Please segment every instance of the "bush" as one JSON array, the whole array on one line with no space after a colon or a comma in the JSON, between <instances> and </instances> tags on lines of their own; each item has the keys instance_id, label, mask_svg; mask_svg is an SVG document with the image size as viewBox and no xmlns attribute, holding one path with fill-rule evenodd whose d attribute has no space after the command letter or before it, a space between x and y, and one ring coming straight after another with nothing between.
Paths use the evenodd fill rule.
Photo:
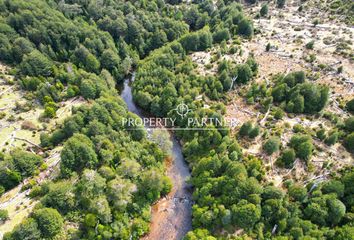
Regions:
<instances>
[{"instance_id":1,"label":"bush","mask_svg":"<svg viewBox=\"0 0 354 240\"><path fill-rule=\"evenodd\" d=\"M315 44L314 40L313 40L309 42L305 45L306 49L311 49L311 51L314 47L314 42Z\"/></svg>"},{"instance_id":2,"label":"bush","mask_svg":"<svg viewBox=\"0 0 354 240\"><path fill-rule=\"evenodd\" d=\"M93 144L90 139L86 136L81 134L76 134L67 140L61 153L61 169L62 173L67 174L72 171L76 171L81 172L85 168L90 168L96 165L98 161L97 156L93 148Z\"/></svg>"},{"instance_id":3,"label":"bush","mask_svg":"<svg viewBox=\"0 0 354 240\"><path fill-rule=\"evenodd\" d=\"M339 133L336 131L332 132L325 140L325 143L330 146L330 145L334 145L338 140L339 136Z\"/></svg>"},{"instance_id":4,"label":"bush","mask_svg":"<svg viewBox=\"0 0 354 240\"><path fill-rule=\"evenodd\" d=\"M39 229L38 230L38 225L36 221L32 218L28 218L15 227L12 232L7 234L4 236L4 240L15 240L34 239L41 239L41 233Z\"/></svg>"},{"instance_id":5,"label":"bush","mask_svg":"<svg viewBox=\"0 0 354 240\"><path fill-rule=\"evenodd\" d=\"M37 221L38 225L39 228L41 232L41 236L45 238L52 238L62 231L64 225L64 221L62 217L59 212L55 209L49 208L44 208L38 210L34 212L33 218Z\"/></svg>"},{"instance_id":6,"label":"bush","mask_svg":"<svg viewBox=\"0 0 354 240\"><path fill-rule=\"evenodd\" d=\"M311 158L313 149L312 139L311 137L306 135L296 134L291 139L289 145L291 147L295 150L297 157L301 158L300 159L308 161Z\"/></svg>"},{"instance_id":7,"label":"bush","mask_svg":"<svg viewBox=\"0 0 354 240\"><path fill-rule=\"evenodd\" d=\"M349 132L354 132L354 117L350 117L346 119L345 122L345 129Z\"/></svg>"},{"instance_id":8,"label":"bush","mask_svg":"<svg viewBox=\"0 0 354 240\"><path fill-rule=\"evenodd\" d=\"M20 72L25 75L34 76L44 76L49 77L52 73L53 63L45 56L37 50L33 50L30 54L24 56L24 58L21 64L20 65Z\"/></svg>"},{"instance_id":9,"label":"bush","mask_svg":"<svg viewBox=\"0 0 354 240\"><path fill-rule=\"evenodd\" d=\"M317 131L316 134L317 138L321 140L322 142L325 138L326 140L326 133L325 129L321 129Z\"/></svg>"},{"instance_id":10,"label":"bush","mask_svg":"<svg viewBox=\"0 0 354 240\"><path fill-rule=\"evenodd\" d=\"M278 151L281 143L279 138L277 137L273 137L269 138L265 143L264 142L263 149L268 155L272 155L274 153Z\"/></svg>"},{"instance_id":11,"label":"bush","mask_svg":"<svg viewBox=\"0 0 354 240\"><path fill-rule=\"evenodd\" d=\"M260 10L260 15L264 17L265 16L268 14L268 4L263 4Z\"/></svg>"},{"instance_id":12,"label":"bush","mask_svg":"<svg viewBox=\"0 0 354 240\"><path fill-rule=\"evenodd\" d=\"M241 137L248 136L252 129L253 128L252 123L253 122L247 121L249 122L245 122L241 127L239 131L239 134Z\"/></svg>"},{"instance_id":13,"label":"bush","mask_svg":"<svg viewBox=\"0 0 354 240\"><path fill-rule=\"evenodd\" d=\"M6 210L1 209L0 212L0 221L1 223L5 222L8 218L8 211Z\"/></svg>"},{"instance_id":14,"label":"bush","mask_svg":"<svg viewBox=\"0 0 354 240\"><path fill-rule=\"evenodd\" d=\"M350 134L345 138L344 144L346 148L349 152L354 153L354 132Z\"/></svg>"},{"instance_id":15,"label":"bush","mask_svg":"<svg viewBox=\"0 0 354 240\"><path fill-rule=\"evenodd\" d=\"M269 52L271 48L271 44L269 43L267 43L266 48L266 52Z\"/></svg>"},{"instance_id":16,"label":"bush","mask_svg":"<svg viewBox=\"0 0 354 240\"><path fill-rule=\"evenodd\" d=\"M244 18L239 22L238 27L238 33L245 36L249 38L253 36L254 28L253 30L252 22L249 20L245 18Z\"/></svg>"},{"instance_id":17,"label":"bush","mask_svg":"<svg viewBox=\"0 0 354 240\"><path fill-rule=\"evenodd\" d=\"M277 161L277 162L279 166L283 166L287 168L289 168L293 167L293 164L295 160L296 156L295 150L291 148L283 151L280 157Z\"/></svg>"},{"instance_id":18,"label":"bush","mask_svg":"<svg viewBox=\"0 0 354 240\"><path fill-rule=\"evenodd\" d=\"M286 0L277 0L277 2L276 3L278 8L283 8L285 5Z\"/></svg>"},{"instance_id":19,"label":"bush","mask_svg":"<svg viewBox=\"0 0 354 240\"><path fill-rule=\"evenodd\" d=\"M346 108L349 112L354 113L354 97L353 99L347 102L346 104Z\"/></svg>"},{"instance_id":20,"label":"bush","mask_svg":"<svg viewBox=\"0 0 354 240\"><path fill-rule=\"evenodd\" d=\"M226 41L230 39L230 34L228 30L229 29L221 29L219 30L213 34L213 41L217 43L219 43L225 40L226 40Z\"/></svg>"},{"instance_id":21,"label":"bush","mask_svg":"<svg viewBox=\"0 0 354 240\"><path fill-rule=\"evenodd\" d=\"M247 64L240 64L236 66L237 78L236 82L239 83L243 84L246 83L252 78L253 74L251 69L249 65Z\"/></svg>"},{"instance_id":22,"label":"bush","mask_svg":"<svg viewBox=\"0 0 354 240\"><path fill-rule=\"evenodd\" d=\"M32 176L35 172L38 166L40 166L43 162L42 157L38 156L35 154L18 149L14 149L11 153L12 160L14 164L15 168L23 177L27 177Z\"/></svg>"}]
</instances>

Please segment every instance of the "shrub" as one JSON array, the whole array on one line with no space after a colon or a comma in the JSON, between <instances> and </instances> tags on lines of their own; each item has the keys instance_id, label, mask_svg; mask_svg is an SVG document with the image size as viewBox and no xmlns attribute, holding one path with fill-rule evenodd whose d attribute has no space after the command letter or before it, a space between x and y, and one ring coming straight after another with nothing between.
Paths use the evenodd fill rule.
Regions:
<instances>
[{"instance_id":1,"label":"shrub","mask_svg":"<svg viewBox=\"0 0 354 240\"><path fill-rule=\"evenodd\" d=\"M350 152L354 153L354 132L350 134L345 138L344 144L347 150Z\"/></svg>"},{"instance_id":2,"label":"shrub","mask_svg":"<svg viewBox=\"0 0 354 240\"><path fill-rule=\"evenodd\" d=\"M265 16L268 14L268 4L263 4L260 10L260 15L264 17Z\"/></svg>"},{"instance_id":3,"label":"shrub","mask_svg":"<svg viewBox=\"0 0 354 240\"><path fill-rule=\"evenodd\" d=\"M278 8L283 8L285 5L286 0L277 0L277 2L276 3Z\"/></svg>"},{"instance_id":4,"label":"shrub","mask_svg":"<svg viewBox=\"0 0 354 240\"><path fill-rule=\"evenodd\" d=\"M50 208L44 208L38 210L34 212L33 218L37 221L38 225L39 228L41 232L41 236L45 238L52 238L62 231L62 229L64 225L64 221L62 217L57 210Z\"/></svg>"},{"instance_id":5,"label":"shrub","mask_svg":"<svg viewBox=\"0 0 354 240\"><path fill-rule=\"evenodd\" d=\"M314 47L314 42L315 44L314 40L313 40L309 42L305 45L306 49L311 49L311 51Z\"/></svg>"},{"instance_id":6,"label":"shrub","mask_svg":"<svg viewBox=\"0 0 354 240\"><path fill-rule=\"evenodd\" d=\"M330 145L334 145L338 140L339 136L339 133L336 131L332 132L325 140L325 143L330 146Z\"/></svg>"},{"instance_id":7,"label":"shrub","mask_svg":"<svg viewBox=\"0 0 354 240\"><path fill-rule=\"evenodd\" d=\"M279 138L277 137L272 137L270 138L264 143L263 148L265 152L269 155L271 155L279 150L280 145L281 143Z\"/></svg>"},{"instance_id":8,"label":"shrub","mask_svg":"<svg viewBox=\"0 0 354 240\"><path fill-rule=\"evenodd\" d=\"M353 99L347 102L346 104L346 108L349 112L354 113L354 97Z\"/></svg>"},{"instance_id":9,"label":"shrub","mask_svg":"<svg viewBox=\"0 0 354 240\"><path fill-rule=\"evenodd\" d=\"M290 148L283 151L280 157L277 161L280 166L285 166L283 167L289 168L293 167L293 163L294 163L296 157L296 153L295 153L294 149Z\"/></svg>"},{"instance_id":10,"label":"shrub","mask_svg":"<svg viewBox=\"0 0 354 240\"><path fill-rule=\"evenodd\" d=\"M3 209L1 209L0 212L0 222L5 222L8 218L8 211Z\"/></svg>"}]
</instances>

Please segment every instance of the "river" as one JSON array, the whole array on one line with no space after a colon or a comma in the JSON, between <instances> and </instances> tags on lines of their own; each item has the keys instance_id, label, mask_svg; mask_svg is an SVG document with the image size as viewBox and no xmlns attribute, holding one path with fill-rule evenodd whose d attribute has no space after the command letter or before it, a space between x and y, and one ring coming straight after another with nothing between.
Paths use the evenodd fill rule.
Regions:
<instances>
[{"instance_id":1,"label":"river","mask_svg":"<svg viewBox=\"0 0 354 240\"><path fill-rule=\"evenodd\" d=\"M190 172L187 164L182 154L182 150L180 144L171 131L170 134L173 145L172 146L172 158L171 162L166 163L167 174L172 181L173 185L172 191L166 196L160 199L157 203L152 206L152 217L150 227L150 232L141 239L145 240L163 240L182 239L185 234L192 229L192 222L191 218L192 208L192 203L191 199L192 195L190 186L186 181L190 176ZM135 79L135 74L132 74L132 77L125 79L124 84L121 90L121 96L127 105L129 111L134 113L143 118L145 114L133 101L132 90L130 84Z\"/></svg>"}]
</instances>

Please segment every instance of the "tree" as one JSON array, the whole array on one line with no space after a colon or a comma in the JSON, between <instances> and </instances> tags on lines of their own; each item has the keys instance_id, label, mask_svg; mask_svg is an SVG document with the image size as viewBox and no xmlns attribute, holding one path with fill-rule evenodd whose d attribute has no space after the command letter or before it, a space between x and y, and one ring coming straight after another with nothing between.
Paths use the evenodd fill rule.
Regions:
<instances>
[{"instance_id":1,"label":"tree","mask_svg":"<svg viewBox=\"0 0 354 240\"><path fill-rule=\"evenodd\" d=\"M311 203L305 208L304 213L306 218L319 225L325 225L327 217L328 217L328 210L327 208L322 206L317 203Z\"/></svg>"},{"instance_id":2,"label":"tree","mask_svg":"<svg viewBox=\"0 0 354 240\"><path fill-rule=\"evenodd\" d=\"M59 211L63 214L65 214L70 211L74 209L76 206L76 199L74 193L73 185L68 181L59 181L61 182L52 183L48 185L48 191L46 195L42 198L41 202L42 202L44 206L57 209Z\"/></svg>"},{"instance_id":3,"label":"tree","mask_svg":"<svg viewBox=\"0 0 354 240\"><path fill-rule=\"evenodd\" d=\"M216 238L210 235L209 231L206 229L196 228L198 229L192 230L194 231L189 231L184 238L184 240L216 240Z\"/></svg>"},{"instance_id":4,"label":"tree","mask_svg":"<svg viewBox=\"0 0 354 240\"><path fill-rule=\"evenodd\" d=\"M337 225L341 220L345 214L346 212L346 208L344 204L338 199L329 199L327 202L328 207L329 211L328 213L329 213L328 217L329 221L332 225Z\"/></svg>"},{"instance_id":5,"label":"tree","mask_svg":"<svg viewBox=\"0 0 354 240\"><path fill-rule=\"evenodd\" d=\"M226 41L230 39L230 34L228 29L221 29L217 31L213 34L213 41L217 43L219 43L225 40Z\"/></svg>"},{"instance_id":6,"label":"tree","mask_svg":"<svg viewBox=\"0 0 354 240\"><path fill-rule=\"evenodd\" d=\"M24 56L23 59L22 63L20 65L20 70L22 74L32 76L43 76L47 77L51 75L52 73L53 63L44 55L37 50L35 50L30 53Z\"/></svg>"},{"instance_id":7,"label":"tree","mask_svg":"<svg viewBox=\"0 0 354 240\"><path fill-rule=\"evenodd\" d=\"M297 185L293 185L289 187L289 195L293 200L301 202L304 201L307 196L307 189L301 186Z\"/></svg>"},{"instance_id":8,"label":"tree","mask_svg":"<svg viewBox=\"0 0 354 240\"><path fill-rule=\"evenodd\" d=\"M343 227L339 228L336 229L336 233L335 234L336 240L352 240L354 235L354 227L353 227L349 225L344 225Z\"/></svg>"},{"instance_id":9,"label":"tree","mask_svg":"<svg viewBox=\"0 0 354 240\"><path fill-rule=\"evenodd\" d=\"M281 143L279 138L277 137L273 137L269 138L263 145L263 147L264 151L269 155L273 155L272 154L278 151Z\"/></svg>"},{"instance_id":10,"label":"tree","mask_svg":"<svg viewBox=\"0 0 354 240\"><path fill-rule=\"evenodd\" d=\"M252 127L252 122L248 121L249 122L245 122L241 127L239 131L239 134L241 137L248 136L250 132L251 131L253 126Z\"/></svg>"},{"instance_id":11,"label":"tree","mask_svg":"<svg viewBox=\"0 0 354 240\"><path fill-rule=\"evenodd\" d=\"M295 160L296 154L294 150L295 149L290 148L283 151L281 156L278 160L281 164L279 165L286 167L286 168L290 168L292 167Z\"/></svg>"},{"instance_id":12,"label":"tree","mask_svg":"<svg viewBox=\"0 0 354 240\"><path fill-rule=\"evenodd\" d=\"M304 142L300 144L298 148L297 154L299 158L307 161L308 162L312 155L313 151L313 144L310 142Z\"/></svg>"},{"instance_id":13,"label":"tree","mask_svg":"<svg viewBox=\"0 0 354 240\"><path fill-rule=\"evenodd\" d=\"M346 103L346 107L349 112L354 113L354 98L352 99Z\"/></svg>"},{"instance_id":14,"label":"tree","mask_svg":"<svg viewBox=\"0 0 354 240\"><path fill-rule=\"evenodd\" d=\"M296 154L300 159L308 161L311 158L313 150L312 138L310 136L306 135L296 134L295 136L294 134L290 141L289 146L295 149Z\"/></svg>"},{"instance_id":15,"label":"tree","mask_svg":"<svg viewBox=\"0 0 354 240\"><path fill-rule=\"evenodd\" d=\"M103 195L106 188L106 180L95 171L93 170L85 169L82 174L81 178L79 182L76 186L76 191L78 195L80 203L84 206L89 205L91 201L100 196Z\"/></svg>"},{"instance_id":16,"label":"tree","mask_svg":"<svg viewBox=\"0 0 354 240\"><path fill-rule=\"evenodd\" d=\"M260 133L260 131L261 131L259 126L257 125L253 127L249 133L249 137L252 139L257 137Z\"/></svg>"},{"instance_id":17,"label":"tree","mask_svg":"<svg viewBox=\"0 0 354 240\"><path fill-rule=\"evenodd\" d=\"M283 199L284 195L285 195L283 191L280 189L274 186L266 186L262 194L262 198L263 200L272 199Z\"/></svg>"},{"instance_id":18,"label":"tree","mask_svg":"<svg viewBox=\"0 0 354 240\"><path fill-rule=\"evenodd\" d=\"M106 49L102 54L101 58L101 62L102 68L104 68L110 71L112 71L116 69L118 69L119 66L121 61L117 53L115 52L111 49Z\"/></svg>"},{"instance_id":19,"label":"tree","mask_svg":"<svg viewBox=\"0 0 354 240\"><path fill-rule=\"evenodd\" d=\"M251 69L249 65L247 64L240 64L236 66L236 74L235 74L237 77L237 83L241 83L242 84L246 83L252 78L253 74Z\"/></svg>"},{"instance_id":20,"label":"tree","mask_svg":"<svg viewBox=\"0 0 354 240\"><path fill-rule=\"evenodd\" d=\"M137 191L137 188L135 184L131 183L131 181L117 177L109 182L108 181L107 188L107 193L108 199L113 205L116 209L121 211L125 209L128 203L129 204L132 200L132 194Z\"/></svg>"},{"instance_id":21,"label":"tree","mask_svg":"<svg viewBox=\"0 0 354 240\"><path fill-rule=\"evenodd\" d=\"M252 229L255 223L259 221L261 216L261 212L260 208L255 205L244 200L242 200L236 205L232 206L232 217L235 224L240 227L246 229Z\"/></svg>"},{"instance_id":22,"label":"tree","mask_svg":"<svg viewBox=\"0 0 354 240\"><path fill-rule=\"evenodd\" d=\"M330 146L335 144L338 140L339 136L339 133L337 131L333 131L325 140L325 143Z\"/></svg>"},{"instance_id":23,"label":"tree","mask_svg":"<svg viewBox=\"0 0 354 240\"><path fill-rule=\"evenodd\" d=\"M61 153L61 169L62 173L67 174L73 171L81 171L85 168L95 167L98 162L97 156L93 148L93 144L90 139L86 136L81 134L74 134L74 136L68 139L64 146L64 147Z\"/></svg>"},{"instance_id":24,"label":"tree","mask_svg":"<svg viewBox=\"0 0 354 240\"><path fill-rule=\"evenodd\" d=\"M354 116L350 117L345 120L345 129L349 132L354 132Z\"/></svg>"},{"instance_id":25,"label":"tree","mask_svg":"<svg viewBox=\"0 0 354 240\"><path fill-rule=\"evenodd\" d=\"M238 27L238 33L248 38L251 38L253 35L254 30L253 27L252 22L248 19L244 18L239 22Z\"/></svg>"},{"instance_id":26,"label":"tree","mask_svg":"<svg viewBox=\"0 0 354 240\"><path fill-rule=\"evenodd\" d=\"M14 149L11 153L12 160L17 171L20 172L23 177L27 177L33 175L37 168L43 161L41 157L35 154L18 149Z\"/></svg>"},{"instance_id":27,"label":"tree","mask_svg":"<svg viewBox=\"0 0 354 240\"><path fill-rule=\"evenodd\" d=\"M255 59L254 56L251 56L247 58L246 64L249 65L250 69L251 68L253 76L256 76L258 72L258 66L259 68L258 64Z\"/></svg>"},{"instance_id":28,"label":"tree","mask_svg":"<svg viewBox=\"0 0 354 240\"><path fill-rule=\"evenodd\" d=\"M354 132L350 134L345 138L344 144L347 150L350 152L354 153Z\"/></svg>"},{"instance_id":29,"label":"tree","mask_svg":"<svg viewBox=\"0 0 354 240\"><path fill-rule=\"evenodd\" d=\"M30 240L41 239L41 233L39 229L38 230L38 225L36 221L32 218L27 218L29 219L26 219L14 228L14 230L9 234L5 234L4 239L5 240L22 240L26 239Z\"/></svg>"},{"instance_id":30,"label":"tree","mask_svg":"<svg viewBox=\"0 0 354 240\"><path fill-rule=\"evenodd\" d=\"M62 231L64 225L64 221L62 217L59 212L55 209L51 208L44 208L42 209L36 210L33 215L33 218L37 221L38 225L38 229L39 228L41 232L41 236L45 238L52 238Z\"/></svg>"},{"instance_id":31,"label":"tree","mask_svg":"<svg viewBox=\"0 0 354 240\"><path fill-rule=\"evenodd\" d=\"M157 144L164 152L167 155L171 155L172 148L173 144L171 140L171 137L169 133L166 129L162 129L158 128L159 129L154 129L150 137L151 137L151 140Z\"/></svg>"},{"instance_id":32,"label":"tree","mask_svg":"<svg viewBox=\"0 0 354 240\"><path fill-rule=\"evenodd\" d=\"M335 193L339 199L340 198L343 197L344 193L344 186L340 181L334 180L330 180L326 182L325 182L321 189L324 194L326 194Z\"/></svg>"},{"instance_id":33,"label":"tree","mask_svg":"<svg viewBox=\"0 0 354 240\"><path fill-rule=\"evenodd\" d=\"M260 10L260 15L263 17L267 15L268 13L268 4L263 4Z\"/></svg>"},{"instance_id":34,"label":"tree","mask_svg":"<svg viewBox=\"0 0 354 240\"><path fill-rule=\"evenodd\" d=\"M95 99L97 96L97 91L95 83L90 79L86 79L84 80L83 80L80 86L80 91L82 96L87 99Z\"/></svg>"},{"instance_id":35,"label":"tree","mask_svg":"<svg viewBox=\"0 0 354 240\"><path fill-rule=\"evenodd\" d=\"M33 45L28 39L21 37L19 37L14 41L12 49L14 61L21 62L24 55L28 54L33 51Z\"/></svg>"}]
</instances>

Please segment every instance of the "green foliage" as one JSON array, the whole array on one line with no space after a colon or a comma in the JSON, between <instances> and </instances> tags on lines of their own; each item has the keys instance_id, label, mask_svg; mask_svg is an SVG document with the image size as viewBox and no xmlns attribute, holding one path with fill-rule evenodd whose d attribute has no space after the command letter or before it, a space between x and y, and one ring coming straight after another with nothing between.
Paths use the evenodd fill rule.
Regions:
<instances>
[{"instance_id":1,"label":"green foliage","mask_svg":"<svg viewBox=\"0 0 354 240\"><path fill-rule=\"evenodd\" d=\"M57 210L50 208L45 208L37 210L33 213L33 218L37 221L39 230L41 231L41 236L45 238L52 238L62 231L64 225L62 216L61 216Z\"/></svg>"},{"instance_id":2,"label":"green foliage","mask_svg":"<svg viewBox=\"0 0 354 240\"><path fill-rule=\"evenodd\" d=\"M304 201L307 196L307 192L306 188L303 187L298 185L293 185L289 187L289 196L294 200L300 202Z\"/></svg>"},{"instance_id":3,"label":"green foliage","mask_svg":"<svg viewBox=\"0 0 354 240\"><path fill-rule=\"evenodd\" d=\"M7 240L14 240L33 239L40 239L41 237L41 233L38 227L38 223L32 218L28 218L14 228L12 232L10 233L5 234L4 239Z\"/></svg>"},{"instance_id":4,"label":"green foliage","mask_svg":"<svg viewBox=\"0 0 354 240\"><path fill-rule=\"evenodd\" d=\"M330 145L334 145L338 140L339 136L339 133L337 131L333 131L333 132L329 134L329 136L325 139L325 143L330 146Z\"/></svg>"},{"instance_id":5,"label":"green foliage","mask_svg":"<svg viewBox=\"0 0 354 240\"><path fill-rule=\"evenodd\" d=\"M22 74L32 76L45 76L47 77L51 75L53 70L53 63L44 55L38 51L36 50L35 50L24 56L22 61L20 65L20 70Z\"/></svg>"},{"instance_id":6,"label":"green foliage","mask_svg":"<svg viewBox=\"0 0 354 240\"><path fill-rule=\"evenodd\" d=\"M285 6L286 0L277 0L277 2L276 3L278 8L283 8Z\"/></svg>"},{"instance_id":7,"label":"green foliage","mask_svg":"<svg viewBox=\"0 0 354 240\"><path fill-rule=\"evenodd\" d=\"M269 155L271 155L279 150L281 143L279 138L277 137L270 137L263 145L263 150Z\"/></svg>"},{"instance_id":8,"label":"green foliage","mask_svg":"<svg viewBox=\"0 0 354 240\"><path fill-rule=\"evenodd\" d=\"M237 80L236 78L237 83L241 83L242 84L246 83L251 79L253 74L251 69L249 65L247 64L240 64L236 66L236 72Z\"/></svg>"},{"instance_id":9,"label":"green foliage","mask_svg":"<svg viewBox=\"0 0 354 240\"><path fill-rule=\"evenodd\" d=\"M6 221L9 217L8 215L8 211L6 210L0 210L0 222L2 223Z\"/></svg>"},{"instance_id":10,"label":"green foliage","mask_svg":"<svg viewBox=\"0 0 354 240\"><path fill-rule=\"evenodd\" d=\"M217 239L212 236L210 236L210 234L208 230L206 229L197 229L193 231L189 231L183 239L184 240L201 240L199 239L208 240L215 240Z\"/></svg>"},{"instance_id":11,"label":"green foliage","mask_svg":"<svg viewBox=\"0 0 354 240\"><path fill-rule=\"evenodd\" d=\"M268 4L263 4L260 10L260 15L263 17L267 15L268 15Z\"/></svg>"},{"instance_id":12,"label":"green foliage","mask_svg":"<svg viewBox=\"0 0 354 240\"><path fill-rule=\"evenodd\" d=\"M354 132L354 117L350 117L346 119L345 122L345 130L347 130L349 132Z\"/></svg>"},{"instance_id":13,"label":"green foliage","mask_svg":"<svg viewBox=\"0 0 354 240\"><path fill-rule=\"evenodd\" d=\"M259 221L261 216L261 209L255 205L251 203L247 203L247 201L240 201L237 205L232 206L232 212L233 220L237 226L238 226L245 229L252 229L255 223Z\"/></svg>"},{"instance_id":14,"label":"green foliage","mask_svg":"<svg viewBox=\"0 0 354 240\"><path fill-rule=\"evenodd\" d=\"M326 105L328 101L329 88L327 86L317 85L312 83L306 82L304 72L294 72L284 76L280 76L274 87L272 89L272 95L275 103L281 103L285 102L286 106L285 110L288 112L299 113L308 113L312 114L321 111Z\"/></svg>"},{"instance_id":15,"label":"green foliage","mask_svg":"<svg viewBox=\"0 0 354 240\"><path fill-rule=\"evenodd\" d=\"M43 163L43 161L41 157L29 152L24 151L19 149L16 149L11 152L11 156L15 169L19 172L20 172L23 177L27 177L33 175L35 171L36 168Z\"/></svg>"},{"instance_id":16,"label":"green foliage","mask_svg":"<svg viewBox=\"0 0 354 240\"><path fill-rule=\"evenodd\" d=\"M284 150L279 158L278 157L277 163L279 166L288 168L292 168L295 160L296 154L294 150L295 149L290 148L285 150Z\"/></svg>"},{"instance_id":17,"label":"green foliage","mask_svg":"<svg viewBox=\"0 0 354 240\"><path fill-rule=\"evenodd\" d=\"M81 171L87 167L92 167L96 166L98 162L96 153L93 148L93 144L90 139L86 136L81 134L76 134L68 140L65 144L63 149L61 153L61 170L63 174L68 174L73 171Z\"/></svg>"},{"instance_id":18,"label":"green foliage","mask_svg":"<svg viewBox=\"0 0 354 240\"><path fill-rule=\"evenodd\" d=\"M245 18L244 18L239 22L238 27L238 32L239 34L244 36L248 38L251 38L253 35L254 31L253 26L251 21Z\"/></svg>"},{"instance_id":19,"label":"green foliage","mask_svg":"<svg viewBox=\"0 0 354 240\"><path fill-rule=\"evenodd\" d=\"M354 98L352 99L346 103L346 107L349 112L354 113Z\"/></svg>"},{"instance_id":20,"label":"green foliage","mask_svg":"<svg viewBox=\"0 0 354 240\"><path fill-rule=\"evenodd\" d=\"M347 150L350 152L354 153L354 132L352 133L347 136L346 137L344 141L344 144Z\"/></svg>"},{"instance_id":21,"label":"green foliage","mask_svg":"<svg viewBox=\"0 0 354 240\"><path fill-rule=\"evenodd\" d=\"M309 42L305 45L306 49L311 49L311 51L314 47L314 42L315 44L314 40L313 40Z\"/></svg>"},{"instance_id":22,"label":"green foliage","mask_svg":"<svg viewBox=\"0 0 354 240\"><path fill-rule=\"evenodd\" d=\"M292 136L292 137L289 144L290 147L294 148L294 149L296 153L297 157L308 162L312 155L313 148L312 139L310 136L298 134L296 134Z\"/></svg>"},{"instance_id":23,"label":"green foliage","mask_svg":"<svg viewBox=\"0 0 354 240\"><path fill-rule=\"evenodd\" d=\"M326 194L335 193L339 198L343 197L344 193L344 184L339 181L335 180L331 180L325 183L324 183L321 189L324 194Z\"/></svg>"},{"instance_id":24,"label":"green foliage","mask_svg":"<svg viewBox=\"0 0 354 240\"><path fill-rule=\"evenodd\" d=\"M221 29L217 31L218 32L213 33L213 40L215 43L219 43L225 40L226 40L226 41L230 39L230 34L228 30L229 29Z\"/></svg>"}]
</instances>

